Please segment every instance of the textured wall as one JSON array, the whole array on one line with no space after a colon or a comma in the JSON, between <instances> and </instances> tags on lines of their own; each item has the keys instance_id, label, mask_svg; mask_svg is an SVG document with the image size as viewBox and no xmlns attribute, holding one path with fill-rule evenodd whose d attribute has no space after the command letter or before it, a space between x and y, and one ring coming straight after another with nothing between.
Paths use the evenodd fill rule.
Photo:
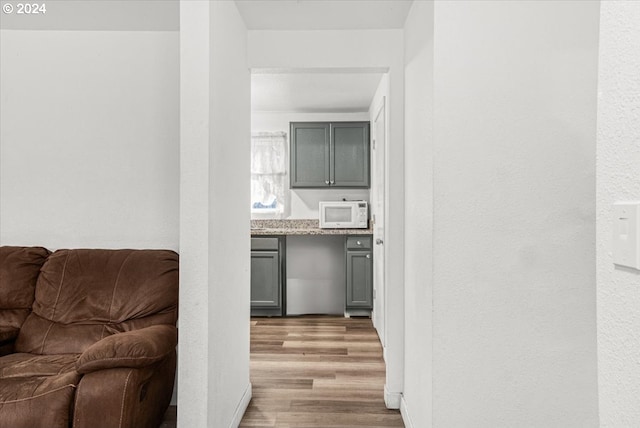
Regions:
<instances>
[{"instance_id":1,"label":"textured wall","mask_svg":"<svg viewBox=\"0 0 640 428\"><path fill-rule=\"evenodd\" d=\"M601 427L630 428L640 426L640 271L614 267L612 259L612 217L611 205L616 201L640 200L640 25L640 2L608 2L601 3L597 170L597 259L599 390Z\"/></svg>"},{"instance_id":2,"label":"textured wall","mask_svg":"<svg viewBox=\"0 0 640 428\"><path fill-rule=\"evenodd\" d=\"M0 169L0 244L5 245L42 245L52 249L63 247L146 248L163 248L178 249L179 181L179 35L176 31L156 32L133 31L31 31L3 30L0 39Z\"/></svg>"},{"instance_id":3,"label":"textured wall","mask_svg":"<svg viewBox=\"0 0 640 428\"><path fill-rule=\"evenodd\" d=\"M433 379L433 426L440 428L472 427L477 428L585 428L598 426L595 260L595 181L596 107L599 6L597 2L555 1L551 2L457 1L436 3L434 17L434 192Z\"/></svg>"},{"instance_id":4,"label":"textured wall","mask_svg":"<svg viewBox=\"0 0 640 428\"><path fill-rule=\"evenodd\" d=\"M181 2L181 68L180 104L181 108L181 140L180 245L182 258L181 265L179 366L178 423L179 428L203 427L213 428L237 426L251 396L249 376L250 246L249 228L250 110L250 77L246 62L246 29L233 1L188 2Z\"/></svg>"},{"instance_id":5,"label":"textured wall","mask_svg":"<svg viewBox=\"0 0 640 428\"><path fill-rule=\"evenodd\" d=\"M413 3L405 25L405 216L405 383L402 411L407 427L424 428L432 427L432 326L433 256L433 165L433 14L434 3L430 1L419 1Z\"/></svg>"}]
</instances>

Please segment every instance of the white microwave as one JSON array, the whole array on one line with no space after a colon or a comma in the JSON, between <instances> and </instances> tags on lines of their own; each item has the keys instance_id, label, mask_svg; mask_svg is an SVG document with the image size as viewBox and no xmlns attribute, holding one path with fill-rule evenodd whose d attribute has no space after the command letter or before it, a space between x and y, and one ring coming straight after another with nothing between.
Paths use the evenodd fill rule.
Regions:
<instances>
[{"instance_id":1,"label":"white microwave","mask_svg":"<svg viewBox=\"0 0 640 428\"><path fill-rule=\"evenodd\" d=\"M365 229L368 228L368 205L367 201L323 201L319 202L319 228L352 228L356 229L361 228Z\"/></svg>"}]
</instances>

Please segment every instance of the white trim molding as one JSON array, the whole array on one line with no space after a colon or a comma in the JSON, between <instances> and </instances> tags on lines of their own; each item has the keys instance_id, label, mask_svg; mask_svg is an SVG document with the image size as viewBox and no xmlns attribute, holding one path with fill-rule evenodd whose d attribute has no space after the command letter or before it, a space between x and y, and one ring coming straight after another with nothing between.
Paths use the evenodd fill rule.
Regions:
<instances>
[{"instance_id":1,"label":"white trim molding","mask_svg":"<svg viewBox=\"0 0 640 428\"><path fill-rule=\"evenodd\" d=\"M402 394L399 392L389 391L386 384L384 390L384 399L386 407L390 409L399 409L400 407Z\"/></svg>"},{"instance_id":2,"label":"white trim molding","mask_svg":"<svg viewBox=\"0 0 640 428\"><path fill-rule=\"evenodd\" d=\"M404 398L404 396L401 396L400 407L400 412L404 423L406 428L413 428L414 426L410 417L410 415L407 404Z\"/></svg>"},{"instance_id":3,"label":"white trim molding","mask_svg":"<svg viewBox=\"0 0 640 428\"><path fill-rule=\"evenodd\" d=\"M249 383L237 407L232 420L228 428L236 428L239 426L242 419L251 400L252 396L252 385L253 384Z\"/></svg>"}]
</instances>

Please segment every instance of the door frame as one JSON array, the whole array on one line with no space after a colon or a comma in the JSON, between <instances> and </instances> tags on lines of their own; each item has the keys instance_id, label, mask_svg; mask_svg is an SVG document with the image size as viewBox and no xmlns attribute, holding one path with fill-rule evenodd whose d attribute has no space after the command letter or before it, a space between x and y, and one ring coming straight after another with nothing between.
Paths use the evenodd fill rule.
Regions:
<instances>
[{"instance_id":1,"label":"door frame","mask_svg":"<svg viewBox=\"0 0 640 428\"><path fill-rule=\"evenodd\" d=\"M384 244L387 238L386 233L386 228L384 224L386 220L385 209L386 203L386 187L385 189L386 177L385 152L387 144L387 121L386 96L382 95L379 101L372 110L372 131L371 182L371 196L372 208L374 208L374 187L379 187L382 183L382 194L383 200L381 205L382 217L382 236L377 236L376 231L380 220L377 216L373 228L373 237L374 253L376 253L375 248L377 238L382 239L383 243L382 252L382 277L377 274L377 270L380 266L379 258L374 254L374 289L375 291L374 306L372 314L372 320L378 334L383 347L383 356L386 362L386 319L387 315L385 303L386 299L385 277L386 250ZM380 147L380 139L378 135L376 123L383 113L384 134L384 138L382 147ZM382 178L381 183L378 180L379 175L377 169L379 156L382 156ZM376 283L381 279L382 284ZM376 215L380 215L376 208Z\"/></svg>"}]
</instances>

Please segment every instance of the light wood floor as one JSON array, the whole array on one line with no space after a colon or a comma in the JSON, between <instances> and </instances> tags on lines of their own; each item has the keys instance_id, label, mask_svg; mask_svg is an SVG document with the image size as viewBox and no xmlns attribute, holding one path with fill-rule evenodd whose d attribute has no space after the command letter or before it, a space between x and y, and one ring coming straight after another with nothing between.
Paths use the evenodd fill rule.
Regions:
<instances>
[{"instance_id":1,"label":"light wood floor","mask_svg":"<svg viewBox=\"0 0 640 428\"><path fill-rule=\"evenodd\" d=\"M404 427L399 411L385 409L383 397L385 373L381 345L369 318L317 317L269 318L253 318L251 322L251 377L253 397L240 426L245 427L278 427L283 428L332 427Z\"/></svg>"},{"instance_id":2,"label":"light wood floor","mask_svg":"<svg viewBox=\"0 0 640 428\"><path fill-rule=\"evenodd\" d=\"M370 319L314 316L288 318L252 318L251 323L251 367L252 399L239 427L320 428L353 427L404 427L399 411L385 409L383 397L385 370L380 343ZM175 407L171 407L161 428L175 428Z\"/></svg>"}]
</instances>

